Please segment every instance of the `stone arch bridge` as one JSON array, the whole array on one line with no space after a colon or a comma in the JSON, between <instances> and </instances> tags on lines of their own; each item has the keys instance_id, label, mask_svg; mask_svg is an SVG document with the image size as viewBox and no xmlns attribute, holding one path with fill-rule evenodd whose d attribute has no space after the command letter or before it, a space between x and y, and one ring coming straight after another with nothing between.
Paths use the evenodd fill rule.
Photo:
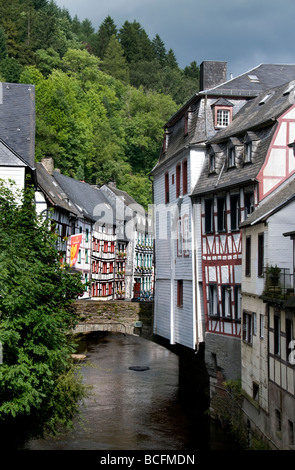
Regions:
<instances>
[{"instance_id":1,"label":"stone arch bridge","mask_svg":"<svg viewBox=\"0 0 295 470\"><path fill-rule=\"evenodd\" d=\"M79 314L80 319L74 331L75 334L85 334L90 332L99 331L120 333L146 337L149 338L153 335L152 328L153 302L136 302L117 300L119 301L78 300L75 304L76 310Z\"/></svg>"}]
</instances>

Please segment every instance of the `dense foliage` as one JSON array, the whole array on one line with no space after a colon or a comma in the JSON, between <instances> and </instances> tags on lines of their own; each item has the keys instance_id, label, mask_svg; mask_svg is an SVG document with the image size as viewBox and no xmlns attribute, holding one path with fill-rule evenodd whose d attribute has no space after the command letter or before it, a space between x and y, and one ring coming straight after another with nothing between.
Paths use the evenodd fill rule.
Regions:
<instances>
[{"instance_id":1,"label":"dense foliage","mask_svg":"<svg viewBox=\"0 0 295 470\"><path fill-rule=\"evenodd\" d=\"M36 85L36 161L50 154L61 171L67 175L97 184L115 181L118 187L125 190L146 207L151 201L151 184L147 176L157 161L162 142L163 126L180 105L199 89L199 69L194 61L183 70L179 68L174 52L166 49L165 45L158 34L151 40L141 25L137 21L125 22L119 30L109 15L95 31L90 20L80 21L76 16L72 18L67 10L59 8L54 1L44 0L0 0L0 80L10 82L32 83Z\"/></svg>"},{"instance_id":2,"label":"dense foliage","mask_svg":"<svg viewBox=\"0 0 295 470\"><path fill-rule=\"evenodd\" d=\"M14 186L8 187L4 182L0 182L0 336L2 351L0 370L0 421L1 449L5 441L14 443L17 435L21 437L21 428L42 435L45 427L53 433L60 427L69 425L78 408L79 400L84 396L84 386L74 371L71 355L75 350L75 344L70 333L77 320L77 315L72 305L74 300L83 289L79 275L70 273L69 267L61 267L58 253L55 247L56 237L48 228L47 224L38 219L35 212L34 193L30 188L16 196Z\"/></svg>"}]
</instances>

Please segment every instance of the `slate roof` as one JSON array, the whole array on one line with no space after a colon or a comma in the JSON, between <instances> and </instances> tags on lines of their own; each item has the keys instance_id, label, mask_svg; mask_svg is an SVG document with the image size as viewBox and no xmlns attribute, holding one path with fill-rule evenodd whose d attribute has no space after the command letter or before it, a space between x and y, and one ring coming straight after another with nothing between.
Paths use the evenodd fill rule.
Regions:
<instances>
[{"instance_id":1,"label":"slate roof","mask_svg":"<svg viewBox=\"0 0 295 470\"><path fill-rule=\"evenodd\" d=\"M19 155L11 148L1 139L0 140L0 166L22 167L29 167L31 168L29 164Z\"/></svg>"},{"instance_id":2,"label":"slate roof","mask_svg":"<svg viewBox=\"0 0 295 470\"><path fill-rule=\"evenodd\" d=\"M86 183L61 174L59 171L53 171L53 177L67 195L69 199L76 208L84 217L93 222L101 220L104 223L114 224L115 214L108 200L103 193L97 188Z\"/></svg>"},{"instance_id":3,"label":"slate roof","mask_svg":"<svg viewBox=\"0 0 295 470\"><path fill-rule=\"evenodd\" d=\"M295 175L292 175L289 179L267 198L261 202L259 206L250 214L244 222L240 224L240 227L250 226L260 222L266 221L269 217L286 205L295 200Z\"/></svg>"},{"instance_id":4,"label":"slate roof","mask_svg":"<svg viewBox=\"0 0 295 470\"><path fill-rule=\"evenodd\" d=\"M221 95L244 96L255 97L263 91L280 85L284 83L295 79L295 64L260 64L252 69L211 89L203 90L200 95L208 94L217 96ZM257 76L257 80L253 78ZM251 81L251 76L253 77Z\"/></svg>"},{"instance_id":5,"label":"slate roof","mask_svg":"<svg viewBox=\"0 0 295 470\"><path fill-rule=\"evenodd\" d=\"M34 85L21 84L15 83L6 83L0 82L0 138L5 142L32 167L34 167L35 145L35 89Z\"/></svg>"},{"instance_id":6,"label":"slate roof","mask_svg":"<svg viewBox=\"0 0 295 470\"><path fill-rule=\"evenodd\" d=\"M154 175L157 169L170 160L179 154L191 145L204 143L207 139L206 132L206 116L200 105L201 100L207 95L212 98L216 95L216 101L219 99L226 99L229 103L231 97L247 99L249 103L262 92L289 82L295 80L295 65L291 64L261 64L256 67L211 89L204 90L193 95L184 106L181 107L169 120L165 125L164 128L168 129L173 127L173 133L169 142L168 150L165 153L161 152L158 162L149 174ZM192 117L189 129L189 133L185 136L183 131L184 125L174 125L183 118L189 108L192 112ZM257 80L249 80L250 76L257 77ZM242 112L247 108L243 107Z\"/></svg>"},{"instance_id":7,"label":"slate roof","mask_svg":"<svg viewBox=\"0 0 295 470\"><path fill-rule=\"evenodd\" d=\"M289 84L285 84L271 90L271 96L262 104L260 104L266 93L263 93L246 104L234 118L232 123L226 128L220 131L213 137L207 141L207 147L216 146L215 151L219 151L219 161L220 171L209 175L208 164L208 155L206 156L200 177L192 193L194 195L199 195L208 193L216 190L250 182L256 177L265 159L270 144L277 125L276 119L294 103L294 92L285 94ZM231 137L239 138L242 143L247 132L252 132L257 143L253 157L252 163L246 163L240 167L228 168L226 163L227 155L227 142Z\"/></svg>"},{"instance_id":8,"label":"slate roof","mask_svg":"<svg viewBox=\"0 0 295 470\"><path fill-rule=\"evenodd\" d=\"M36 169L37 175L38 185L49 201L53 205L51 206L57 207L74 215L82 217L82 214L78 211L76 207L72 205L70 201L68 201L68 197L62 188L58 184L56 180L52 177L40 162L36 162Z\"/></svg>"}]
</instances>

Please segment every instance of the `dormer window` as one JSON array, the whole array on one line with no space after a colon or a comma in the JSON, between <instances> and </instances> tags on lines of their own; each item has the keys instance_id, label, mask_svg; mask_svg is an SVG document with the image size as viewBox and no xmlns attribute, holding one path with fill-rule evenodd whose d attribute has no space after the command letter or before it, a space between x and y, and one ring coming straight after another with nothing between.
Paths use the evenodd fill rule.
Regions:
<instances>
[{"instance_id":1,"label":"dormer window","mask_svg":"<svg viewBox=\"0 0 295 470\"><path fill-rule=\"evenodd\" d=\"M235 147L233 146L229 146L228 151L228 167L234 167L235 165L235 160L236 154Z\"/></svg>"},{"instance_id":2,"label":"dormer window","mask_svg":"<svg viewBox=\"0 0 295 470\"><path fill-rule=\"evenodd\" d=\"M231 123L232 119L232 111L233 105L227 100L223 98L221 98L215 102L213 106L214 108L214 127L217 128L222 128L226 127Z\"/></svg>"},{"instance_id":3,"label":"dormer window","mask_svg":"<svg viewBox=\"0 0 295 470\"><path fill-rule=\"evenodd\" d=\"M230 110L225 108L217 108L216 111L216 122L215 127L227 127L230 122Z\"/></svg>"},{"instance_id":4,"label":"dormer window","mask_svg":"<svg viewBox=\"0 0 295 470\"><path fill-rule=\"evenodd\" d=\"M209 172L211 173L215 172L216 168L215 163L215 154L212 152L210 152L209 155Z\"/></svg>"},{"instance_id":5,"label":"dormer window","mask_svg":"<svg viewBox=\"0 0 295 470\"><path fill-rule=\"evenodd\" d=\"M247 163L251 162L252 160L252 142L245 142L244 147L244 162Z\"/></svg>"},{"instance_id":6,"label":"dormer window","mask_svg":"<svg viewBox=\"0 0 295 470\"><path fill-rule=\"evenodd\" d=\"M246 133L244 140L244 163L251 163L253 160L253 155L254 155L258 145L260 138L256 133L250 131Z\"/></svg>"}]
</instances>

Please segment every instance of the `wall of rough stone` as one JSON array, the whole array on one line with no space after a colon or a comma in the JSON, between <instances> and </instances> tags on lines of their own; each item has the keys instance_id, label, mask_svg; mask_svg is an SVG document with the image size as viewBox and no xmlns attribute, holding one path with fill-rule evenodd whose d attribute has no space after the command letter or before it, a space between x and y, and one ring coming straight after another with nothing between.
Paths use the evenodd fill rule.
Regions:
<instances>
[{"instance_id":1,"label":"wall of rough stone","mask_svg":"<svg viewBox=\"0 0 295 470\"><path fill-rule=\"evenodd\" d=\"M120 331L125 332L128 334L137 334L150 339L153 335L152 329L153 317L153 302L147 302L113 301L79 300L75 304L76 310L80 317L79 325L100 325L99 330L104 332L104 324L105 326L105 331L110 331L110 325L118 325L118 330L115 329L111 331ZM142 328L136 327L136 322L142 322ZM119 325L127 327L119 328ZM83 331L82 326L79 331Z\"/></svg>"}]
</instances>

